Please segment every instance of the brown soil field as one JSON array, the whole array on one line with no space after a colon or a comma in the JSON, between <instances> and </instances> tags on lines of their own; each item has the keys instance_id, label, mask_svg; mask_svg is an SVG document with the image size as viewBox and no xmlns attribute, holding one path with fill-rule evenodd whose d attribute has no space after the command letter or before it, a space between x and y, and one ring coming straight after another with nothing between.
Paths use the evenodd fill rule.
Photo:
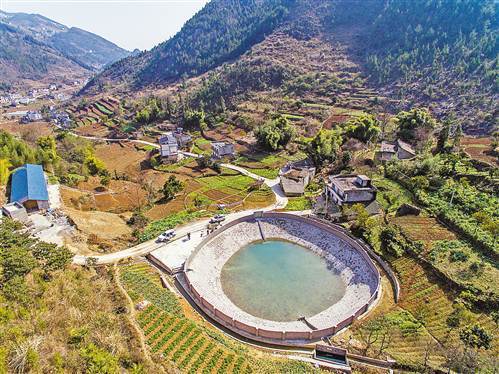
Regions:
<instances>
[{"instance_id":1,"label":"brown soil field","mask_svg":"<svg viewBox=\"0 0 499 374\"><path fill-rule=\"evenodd\" d=\"M106 127L100 124L96 123L92 124L89 124L81 126L75 129L74 132L80 135L87 136L104 137L109 136L109 129Z\"/></svg>"},{"instance_id":2,"label":"brown soil field","mask_svg":"<svg viewBox=\"0 0 499 374\"><path fill-rule=\"evenodd\" d=\"M216 141L228 141L234 143L236 152L240 153L249 151L252 147L252 143L254 142L254 139L246 133L247 132L240 128L235 128L231 126L220 126L215 129L205 132L206 137L211 140L212 139ZM208 149L210 149L210 145L208 143Z\"/></svg>"},{"instance_id":3,"label":"brown soil field","mask_svg":"<svg viewBox=\"0 0 499 374\"><path fill-rule=\"evenodd\" d=\"M105 163L107 169L112 173L116 170L119 173L125 173L132 179L136 178L139 174L142 171L146 169L147 152L138 150L132 143L122 143L99 144L95 148L95 155Z\"/></svg>"},{"instance_id":4,"label":"brown soil field","mask_svg":"<svg viewBox=\"0 0 499 374\"><path fill-rule=\"evenodd\" d=\"M0 123L0 130L3 130L11 134L25 138L30 142L35 142L37 138L41 136L54 135L53 126L46 122L36 122L25 124L19 124L18 121L8 121L6 122Z\"/></svg>"},{"instance_id":5,"label":"brown soil field","mask_svg":"<svg viewBox=\"0 0 499 374\"><path fill-rule=\"evenodd\" d=\"M82 211L70 208L66 208L66 212L70 218L74 221L78 229L85 234L90 235L94 235L99 238L106 240L110 240L119 239L131 235L131 229L122 218L115 214L105 212L91 211Z\"/></svg>"},{"instance_id":6,"label":"brown soil field","mask_svg":"<svg viewBox=\"0 0 499 374\"><path fill-rule=\"evenodd\" d=\"M487 153L490 151L492 139L487 137L483 138L465 137L461 140L461 145L465 151L471 158L479 160L488 163L492 165L499 166L499 158Z\"/></svg>"},{"instance_id":7,"label":"brown soil field","mask_svg":"<svg viewBox=\"0 0 499 374\"><path fill-rule=\"evenodd\" d=\"M178 197L173 200L169 202L163 203L159 203L155 204L152 208L145 213L146 217L152 220L157 220L165 217L169 214L175 213L185 209L185 200L187 195L192 192L199 189L202 185L196 181L192 179L185 180L186 185L184 189Z\"/></svg>"},{"instance_id":8,"label":"brown soil field","mask_svg":"<svg viewBox=\"0 0 499 374\"><path fill-rule=\"evenodd\" d=\"M336 126L334 125L338 123L340 123L341 124L347 122L350 118L351 117L347 115L343 115L333 114L324 121L323 126L324 129L331 129Z\"/></svg>"}]
</instances>

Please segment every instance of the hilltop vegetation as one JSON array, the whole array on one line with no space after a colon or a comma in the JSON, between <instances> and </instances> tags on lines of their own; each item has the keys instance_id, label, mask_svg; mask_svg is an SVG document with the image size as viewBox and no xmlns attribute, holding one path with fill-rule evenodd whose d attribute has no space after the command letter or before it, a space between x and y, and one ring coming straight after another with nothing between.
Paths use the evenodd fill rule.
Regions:
<instances>
[{"instance_id":1,"label":"hilltop vegetation","mask_svg":"<svg viewBox=\"0 0 499 374\"><path fill-rule=\"evenodd\" d=\"M255 0L242 2L235 0L223 0L209 2L205 7L186 23L180 32L172 38L149 51L138 56L119 61L106 70L99 79L111 78L121 81L132 79L132 83L138 88L150 84L169 82L183 76L198 75L228 60L239 56L254 44L259 42L276 27L286 11L285 6L288 2L280 0L263 1Z\"/></svg>"},{"instance_id":2,"label":"hilltop vegetation","mask_svg":"<svg viewBox=\"0 0 499 374\"><path fill-rule=\"evenodd\" d=\"M478 133L490 132L496 123L495 114L498 45L497 40L497 5L492 0L439 2L374 0L353 2L344 0L321 1L311 0L252 2L214 0L191 19L176 36L142 55L123 60L111 66L89 83L84 92L90 92L114 82L138 89L148 86L166 85L190 77L210 72L196 99L208 104L219 103L222 95L227 104L250 92L281 88L280 93L300 97L312 95L326 97L330 100L338 100L338 95L346 91L365 99L364 93L357 93L360 87L377 89L378 101L390 110L396 111L418 105L430 106L437 117L442 118L455 114L466 131ZM311 39L316 46L325 45L318 51L309 51ZM390 100L379 100L386 95Z\"/></svg>"},{"instance_id":3,"label":"hilltop vegetation","mask_svg":"<svg viewBox=\"0 0 499 374\"><path fill-rule=\"evenodd\" d=\"M12 83L19 79L40 79L47 75L54 76L57 72L57 68L66 70L76 74L82 74L84 70L75 63L64 58L60 52L49 46L39 42L11 26L0 21L0 75L2 82L8 82Z\"/></svg>"},{"instance_id":4,"label":"hilltop vegetation","mask_svg":"<svg viewBox=\"0 0 499 374\"><path fill-rule=\"evenodd\" d=\"M431 106L439 116L448 116L453 113L460 117L465 130L477 132L491 131L497 123L495 117L497 94L496 80L499 48L497 40L499 23L497 2L491 0L465 1L448 0L435 2L420 0L411 1L372 0L364 2L337 1L332 11L332 35L337 34L340 41L345 30L352 29L357 32L356 38L350 43L372 84L388 95L398 100L402 107L422 103Z\"/></svg>"}]
</instances>

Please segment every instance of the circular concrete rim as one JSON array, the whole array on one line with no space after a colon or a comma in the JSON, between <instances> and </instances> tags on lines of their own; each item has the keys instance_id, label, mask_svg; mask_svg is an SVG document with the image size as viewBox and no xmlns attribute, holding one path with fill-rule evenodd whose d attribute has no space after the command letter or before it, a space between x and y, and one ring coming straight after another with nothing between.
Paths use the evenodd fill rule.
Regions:
<instances>
[{"instance_id":1,"label":"circular concrete rim","mask_svg":"<svg viewBox=\"0 0 499 374\"><path fill-rule=\"evenodd\" d=\"M267 212L256 212L251 215L245 216L228 223L206 237L195 249L184 265L185 272L179 275L177 279L185 291L205 314L226 328L244 337L261 342L280 345L299 345L317 341L327 336L331 336L348 326L355 320L359 318L374 306L381 292L381 275L363 246L345 230L316 220L287 213ZM312 225L333 235L350 246L359 253L376 277L376 286L367 303L337 324L319 330L308 327L306 323L300 322L301 329L290 331L284 331L280 329L266 329L239 321L224 313L216 307L216 303L212 304L201 295L190 281L188 276L190 263L204 246L228 229L237 225L242 222L251 222L259 218L270 218L291 219ZM241 311L246 314L252 315L238 308L222 290L225 297L230 303L233 310ZM274 324L286 324L286 322L277 322L259 319ZM232 252L232 255L244 247L244 244ZM335 303L325 311L337 304ZM317 313L316 316L324 312Z\"/></svg>"}]
</instances>

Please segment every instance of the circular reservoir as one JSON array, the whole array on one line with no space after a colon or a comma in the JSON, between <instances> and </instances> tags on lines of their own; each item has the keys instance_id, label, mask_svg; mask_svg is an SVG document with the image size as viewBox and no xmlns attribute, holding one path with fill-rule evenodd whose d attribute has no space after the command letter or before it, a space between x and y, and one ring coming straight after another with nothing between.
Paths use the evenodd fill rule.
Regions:
<instances>
[{"instance_id":1,"label":"circular reservoir","mask_svg":"<svg viewBox=\"0 0 499 374\"><path fill-rule=\"evenodd\" d=\"M329 268L325 260L310 250L288 241L278 240L267 240L269 241L251 243L238 251L226 262L222 269L221 280L223 290L229 299L238 307L253 316L272 321L294 321L303 316L307 317L312 316L326 309L340 300L346 292L346 286L341 277L335 270Z\"/></svg>"},{"instance_id":2,"label":"circular reservoir","mask_svg":"<svg viewBox=\"0 0 499 374\"><path fill-rule=\"evenodd\" d=\"M341 228L312 219L285 213L271 212L259 212L227 223L202 241L185 263L183 272L177 278L185 291L201 310L218 323L239 335L258 341L275 344L296 345L320 340L324 337L333 335L352 323L369 309L376 301L380 293L380 274L361 244Z\"/></svg>"}]
</instances>

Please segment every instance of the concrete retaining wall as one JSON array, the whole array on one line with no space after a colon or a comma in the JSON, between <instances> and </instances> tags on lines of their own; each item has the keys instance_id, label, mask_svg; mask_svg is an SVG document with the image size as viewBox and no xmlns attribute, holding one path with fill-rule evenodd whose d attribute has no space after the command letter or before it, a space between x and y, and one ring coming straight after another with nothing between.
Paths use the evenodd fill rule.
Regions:
<instances>
[{"instance_id":1,"label":"concrete retaining wall","mask_svg":"<svg viewBox=\"0 0 499 374\"><path fill-rule=\"evenodd\" d=\"M387 274L394 289L394 296L395 302L399 302L400 292L400 285L397 277L395 273L388 264L367 245L363 240L356 238L351 237L346 229L339 225L328 222L316 217L310 217L310 219L318 223L334 228L340 232L344 232L348 236L354 241L372 258L380 265ZM373 299L377 299L378 294L373 295ZM370 300L369 304L372 302Z\"/></svg>"},{"instance_id":2,"label":"concrete retaining wall","mask_svg":"<svg viewBox=\"0 0 499 374\"><path fill-rule=\"evenodd\" d=\"M276 331L261 329L255 326L251 326L235 319L218 310L198 293L189 281L188 272L184 273L184 280L187 286L185 291L189 293L198 306L217 322L241 335L246 336L258 341L271 342L275 344L293 344L293 341L299 342L308 341L315 341L327 336L333 335L345 327L349 325L367 311L370 305L374 303L379 293L381 281L379 276L377 287L368 303L359 308L354 314L336 325L322 330L305 330L305 324L303 331ZM349 235L347 231L334 225L327 224L316 219L312 219L287 213L265 212L258 212L258 217L267 218L271 218L292 219L316 226L335 235L357 250L363 256L367 263L375 273L380 274L371 260L371 253L368 254L365 246L357 240ZM245 216L228 223L210 234L197 246L185 264L185 269L189 269L190 259L194 257L204 245L226 230L242 222L255 221L255 215Z\"/></svg>"}]
</instances>

